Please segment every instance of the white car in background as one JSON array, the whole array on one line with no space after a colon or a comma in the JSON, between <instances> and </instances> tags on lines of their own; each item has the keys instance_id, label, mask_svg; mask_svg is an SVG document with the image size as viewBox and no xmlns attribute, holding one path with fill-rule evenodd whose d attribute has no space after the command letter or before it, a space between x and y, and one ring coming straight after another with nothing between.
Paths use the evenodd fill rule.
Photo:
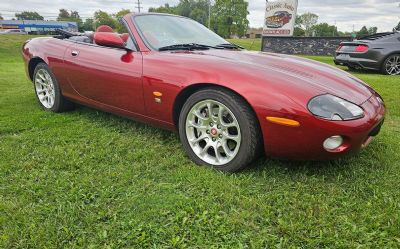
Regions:
<instances>
[{"instance_id":1,"label":"white car in background","mask_svg":"<svg viewBox=\"0 0 400 249\"><path fill-rule=\"evenodd\" d=\"M26 35L28 33L23 30L19 29L6 29L8 30L0 31L0 33L1 35L6 34L22 35Z\"/></svg>"}]
</instances>

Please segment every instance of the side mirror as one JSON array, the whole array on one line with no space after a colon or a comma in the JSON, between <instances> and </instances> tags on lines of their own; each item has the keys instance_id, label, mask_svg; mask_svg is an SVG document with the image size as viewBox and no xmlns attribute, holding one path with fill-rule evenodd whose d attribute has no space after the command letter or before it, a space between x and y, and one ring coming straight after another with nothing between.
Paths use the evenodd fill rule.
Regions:
<instances>
[{"instance_id":1,"label":"side mirror","mask_svg":"<svg viewBox=\"0 0 400 249\"><path fill-rule=\"evenodd\" d=\"M116 33L106 32L95 32L94 35L94 42L99 45L104 46L112 47L125 48L123 39L117 34Z\"/></svg>"}]
</instances>

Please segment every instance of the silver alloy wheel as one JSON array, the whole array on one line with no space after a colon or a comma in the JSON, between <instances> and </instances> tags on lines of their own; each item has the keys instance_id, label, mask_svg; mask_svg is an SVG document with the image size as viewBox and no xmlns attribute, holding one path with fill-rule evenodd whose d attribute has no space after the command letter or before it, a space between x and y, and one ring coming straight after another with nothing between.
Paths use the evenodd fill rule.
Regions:
<instances>
[{"instance_id":1,"label":"silver alloy wheel","mask_svg":"<svg viewBox=\"0 0 400 249\"><path fill-rule=\"evenodd\" d=\"M55 93L54 84L52 79L49 73L44 69L39 69L36 74L35 77L34 82L37 96L40 102L45 108L49 109L53 107L55 99Z\"/></svg>"},{"instance_id":2,"label":"silver alloy wheel","mask_svg":"<svg viewBox=\"0 0 400 249\"><path fill-rule=\"evenodd\" d=\"M386 72L390 75L399 75L400 73L400 57L399 55L395 55L391 57L386 61L385 68Z\"/></svg>"},{"instance_id":3,"label":"silver alloy wheel","mask_svg":"<svg viewBox=\"0 0 400 249\"><path fill-rule=\"evenodd\" d=\"M241 143L241 133L239 124L235 116L230 109L218 101L207 99L196 104L192 107L186 118L185 129L186 127L186 137L191 148L198 157L207 163L213 165L224 165L233 160L238 153Z\"/></svg>"}]
</instances>

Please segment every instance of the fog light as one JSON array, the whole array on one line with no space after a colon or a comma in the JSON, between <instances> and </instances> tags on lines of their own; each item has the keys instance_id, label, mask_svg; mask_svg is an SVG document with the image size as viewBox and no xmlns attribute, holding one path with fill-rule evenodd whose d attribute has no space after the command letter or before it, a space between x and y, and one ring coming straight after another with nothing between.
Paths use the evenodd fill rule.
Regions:
<instances>
[{"instance_id":1,"label":"fog light","mask_svg":"<svg viewBox=\"0 0 400 249\"><path fill-rule=\"evenodd\" d=\"M331 151L338 149L343 143L344 141L343 137L336 135L338 136L333 136L328 138L324 141L323 146L326 150Z\"/></svg>"}]
</instances>

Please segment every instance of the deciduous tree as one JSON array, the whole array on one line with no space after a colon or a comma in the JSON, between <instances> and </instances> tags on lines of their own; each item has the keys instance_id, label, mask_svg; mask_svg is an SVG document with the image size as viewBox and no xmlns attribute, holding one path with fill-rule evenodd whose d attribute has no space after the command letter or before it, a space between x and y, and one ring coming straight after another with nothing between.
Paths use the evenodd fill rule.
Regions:
<instances>
[{"instance_id":1,"label":"deciduous tree","mask_svg":"<svg viewBox=\"0 0 400 249\"><path fill-rule=\"evenodd\" d=\"M375 34L377 33L378 29L377 27L369 27L368 30L368 32L370 35Z\"/></svg>"},{"instance_id":2,"label":"deciduous tree","mask_svg":"<svg viewBox=\"0 0 400 249\"><path fill-rule=\"evenodd\" d=\"M366 26L363 26L360 31L357 32L357 36L360 37L364 36L369 35L369 34L368 30Z\"/></svg>"},{"instance_id":3,"label":"deciduous tree","mask_svg":"<svg viewBox=\"0 0 400 249\"><path fill-rule=\"evenodd\" d=\"M209 8L208 7L209 1L207 0L180 0L177 6L171 6L168 4L155 8L154 7L150 8L149 7L149 12L153 12L164 13L174 14L191 18L205 25L208 23L208 12Z\"/></svg>"},{"instance_id":4,"label":"deciduous tree","mask_svg":"<svg viewBox=\"0 0 400 249\"><path fill-rule=\"evenodd\" d=\"M295 21L294 29L294 33L293 35L298 37L299 36L303 36L305 35L305 31L302 27L302 20L300 15L297 15Z\"/></svg>"},{"instance_id":5,"label":"deciduous tree","mask_svg":"<svg viewBox=\"0 0 400 249\"><path fill-rule=\"evenodd\" d=\"M236 1L228 0L216 0L215 4L212 9L212 29L220 35L226 38L228 38L234 35L240 37L244 36L249 24L247 17L248 13L248 2L241 0L234 0Z\"/></svg>"},{"instance_id":6,"label":"deciduous tree","mask_svg":"<svg viewBox=\"0 0 400 249\"><path fill-rule=\"evenodd\" d=\"M396 31L400 31L400 21L398 24L394 29Z\"/></svg>"},{"instance_id":7,"label":"deciduous tree","mask_svg":"<svg viewBox=\"0 0 400 249\"><path fill-rule=\"evenodd\" d=\"M312 30L316 36L327 37L338 36L338 32L337 27L333 25L329 25L328 23L319 23L321 24L317 24L312 27Z\"/></svg>"},{"instance_id":8,"label":"deciduous tree","mask_svg":"<svg viewBox=\"0 0 400 249\"><path fill-rule=\"evenodd\" d=\"M166 13L173 14L177 14L177 12L176 7L171 7L168 3L163 6L157 7L150 7L148 11L151 12Z\"/></svg>"},{"instance_id":9,"label":"deciduous tree","mask_svg":"<svg viewBox=\"0 0 400 249\"><path fill-rule=\"evenodd\" d=\"M69 14L68 10L64 9L60 9L59 12L59 14L57 18L58 21L66 20L70 18L70 14Z\"/></svg>"},{"instance_id":10,"label":"deciduous tree","mask_svg":"<svg viewBox=\"0 0 400 249\"><path fill-rule=\"evenodd\" d=\"M59 14L57 18L58 21L63 21L76 22L80 31L84 30L83 29L83 23L78 12L79 11L72 11L68 12L68 10L64 9L60 9L59 12Z\"/></svg>"},{"instance_id":11,"label":"deciduous tree","mask_svg":"<svg viewBox=\"0 0 400 249\"><path fill-rule=\"evenodd\" d=\"M106 12L99 10L94 13L94 23L95 27L99 27L101 25L107 25L114 29L117 27L117 21L110 15Z\"/></svg>"},{"instance_id":12,"label":"deciduous tree","mask_svg":"<svg viewBox=\"0 0 400 249\"><path fill-rule=\"evenodd\" d=\"M113 15L116 19L116 28L119 33L126 33L127 31L127 30L124 24L120 22L120 18L121 18L127 14L131 13L131 10L127 9L123 9Z\"/></svg>"},{"instance_id":13,"label":"deciduous tree","mask_svg":"<svg viewBox=\"0 0 400 249\"><path fill-rule=\"evenodd\" d=\"M313 26L317 24L319 16L315 14L310 12L308 12L299 16L299 19L296 19L296 21L305 31L305 35L307 36L311 36L313 29L312 31Z\"/></svg>"},{"instance_id":14,"label":"deciduous tree","mask_svg":"<svg viewBox=\"0 0 400 249\"><path fill-rule=\"evenodd\" d=\"M45 20L43 19L45 18L36 12L24 11L20 13L16 13L15 16L17 19L18 20Z\"/></svg>"},{"instance_id":15,"label":"deciduous tree","mask_svg":"<svg viewBox=\"0 0 400 249\"><path fill-rule=\"evenodd\" d=\"M83 22L82 29L85 31L94 31L94 22L93 18L87 18L84 23Z\"/></svg>"}]
</instances>

